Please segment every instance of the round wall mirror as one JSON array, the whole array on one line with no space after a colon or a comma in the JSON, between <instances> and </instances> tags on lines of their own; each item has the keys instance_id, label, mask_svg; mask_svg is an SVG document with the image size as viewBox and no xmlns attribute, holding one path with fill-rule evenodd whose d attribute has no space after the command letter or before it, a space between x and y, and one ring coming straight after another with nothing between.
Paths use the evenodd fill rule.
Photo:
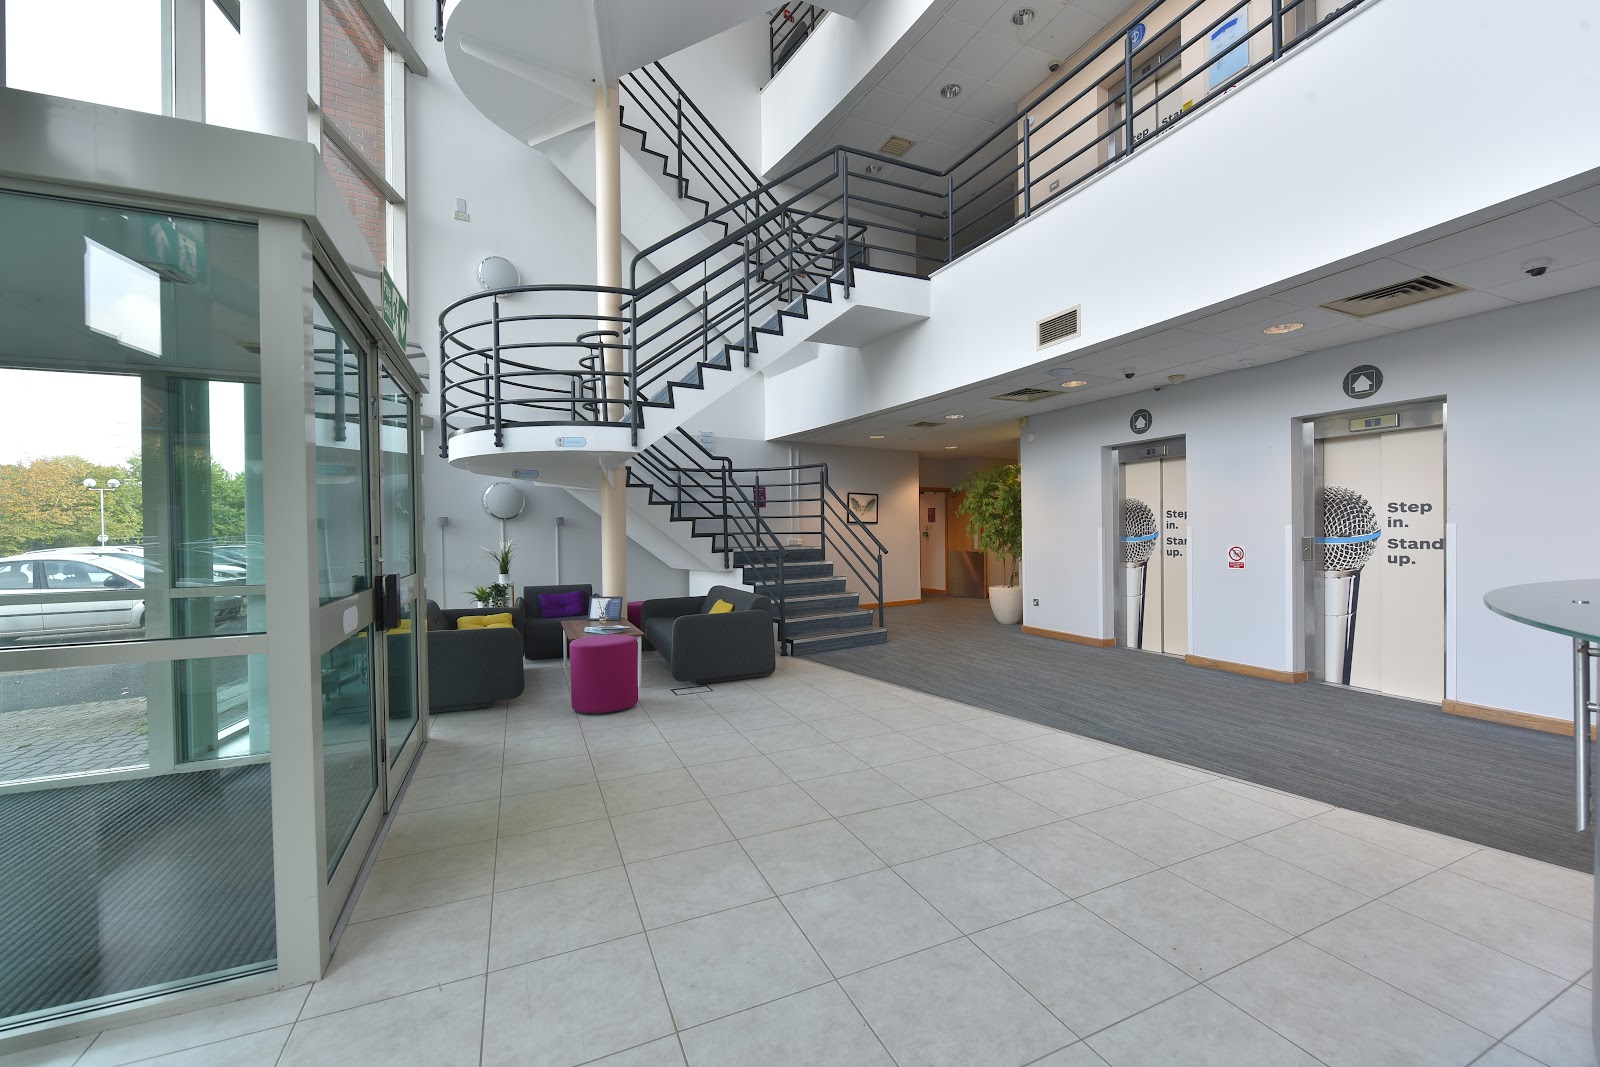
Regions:
<instances>
[{"instance_id":1,"label":"round wall mirror","mask_svg":"<svg viewBox=\"0 0 1600 1067\"><path fill-rule=\"evenodd\" d=\"M485 491L483 498L483 507L493 518L507 520L520 516L526 508L527 501L524 493L514 485L504 481L491 484Z\"/></svg>"},{"instance_id":2,"label":"round wall mirror","mask_svg":"<svg viewBox=\"0 0 1600 1067\"><path fill-rule=\"evenodd\" d=\"M506 289L521 284L519 271L509 260L498 256L491 256L482 260L478 268L478 279L482 288L486 290Z\"/></svg>"}]
</instances>

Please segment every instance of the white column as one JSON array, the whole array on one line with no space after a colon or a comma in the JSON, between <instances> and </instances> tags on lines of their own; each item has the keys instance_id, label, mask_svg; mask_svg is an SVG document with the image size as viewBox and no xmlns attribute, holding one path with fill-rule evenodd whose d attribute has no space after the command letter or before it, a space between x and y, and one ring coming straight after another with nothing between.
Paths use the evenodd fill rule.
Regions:
<instances>
[{"instance_id":1,"label":"white column","mask_svg":"<svg viewBox=\"0 0 1600 1067\"><path fill-rule=\"evenodd\" d=\"M623 464L605 471L601 491L601 596L626 598L627 564L627 466Z\"/></svg>"},{"instance_id":2,"label":"white column","mask_svg":"<svg viewBox=\"0 0 1600 1067\"><path fill-rule=\"evenodd\" d=\"M264 134L300 140L307 138L308 28L306 5L288 0L242 0L240 18L240 40L242 51L243 81L246 91L244 128Z\"/></svg>"},{"instance_id":3,"label":"white column","mask_svg":"<svg viewBox=\"0 0 1600 1067\"><path fill-rule=\"evenodd\" d=\"M620 168L620 117L618 87L615 82L595 89L595 180L597 285L619 289L623 285L622 260ZM601 491L601 595L626 597L627 531L626 465L605 469ZM619 294L602 293L598 301L598 329L615 332L602 359L607 375L604 392L610 403L605 406L607 421L621 421L627 414L627 382L619 375L628 368L619 321L622 301Z\"/></svg>"}]
</instances>

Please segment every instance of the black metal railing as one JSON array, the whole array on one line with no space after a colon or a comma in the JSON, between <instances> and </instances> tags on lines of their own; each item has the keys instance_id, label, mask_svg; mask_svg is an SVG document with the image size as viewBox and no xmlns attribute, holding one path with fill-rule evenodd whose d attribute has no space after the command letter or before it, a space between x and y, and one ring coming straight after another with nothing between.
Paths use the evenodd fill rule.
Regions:
<instances>
[{"instance_id":1,"label":"black metal railing","mask_svg":"<svg viewBox=\"0 0 1600 1067\"><path fill-rule=\"evenodd\" d=\"M811 36L817 25L828 12L813 4L802 2L785 3L769 17L769 39L770 75L775 75Z\"/></svg>"},{"instance_id":2,"label":"black metal railing","mask_svg":"<svg viewBox=\"0 0 1600 1067\"><path fill-rule=\"evenodd\" d=\"M863 149L835 147L762 183L659 64L629 76L630 119L670 155L669 172L708 206L702 218L637 252L624 290L580 286L525 286L473 295L447 307L440 317L442 453L452 433L492 428L499 446L506 426L587 423L629 427L636 446L647 409L672 406L677 389L703 386L707 369L749 365L763 333L781 333L786 316L804 315L811 301L850 297L860 269L924 277L1132 155L1168 129L1365 2L1354 0L1315 22L1308 0L1273 0L1265 17L1251 24L1231 11L1185 32L1184 24L1207 0L1194 0L1157 27L1144 26L1164 0L1152 0L1131 23L1030 97L1016 115L943 171ZM580 305L603 293L620 298L621 311L603 317Z\"/></svg>"}]
</instances>

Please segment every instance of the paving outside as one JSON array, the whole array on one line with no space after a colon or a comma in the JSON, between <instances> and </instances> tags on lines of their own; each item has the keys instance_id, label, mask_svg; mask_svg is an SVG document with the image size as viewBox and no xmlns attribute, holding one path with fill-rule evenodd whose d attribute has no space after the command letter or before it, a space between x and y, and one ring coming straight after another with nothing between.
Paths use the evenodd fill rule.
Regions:
<instances>
[{"instance_id":1,"label":"paving outside","mask_svg":"<svg viewBox=\"0 0 1600 1067\"><path fill-rule=\"evenodd\" d=\"M0 710L0 783L47 776L145 764L148 752L145 698L141 696L13 710Z\"/></svg>"},{"instance_id":2,"label":"paving outside","mask_svg":"<svg viewBox=\"0 0 1600 1067\"><path fill-rule=\"evenodd\" d=\"M1086 1067L1186 1063L1238 1065L1393 1064L1561 1067L1593 1063L1589 1032L1592 879L1587 875L1333 807L802 660L783 660L776 676L680 696L652 656L639 709L588 719L571 713L559 667L531 667L526 695L506 707L440 716L322 982L0 1058L0 1067L147 1063L265 1065L603 1064L612 1067L790 1064Z\"/></svg>"}]
</instances>

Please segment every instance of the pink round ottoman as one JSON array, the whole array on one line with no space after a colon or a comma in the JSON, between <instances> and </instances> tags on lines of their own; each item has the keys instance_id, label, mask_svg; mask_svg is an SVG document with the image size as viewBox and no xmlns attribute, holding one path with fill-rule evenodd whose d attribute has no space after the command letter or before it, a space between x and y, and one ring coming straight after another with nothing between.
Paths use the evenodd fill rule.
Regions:
<instances>
[{"instance_id":1,"label":"pink round ottoman","mask_svg":"<svg viewBox=\"0 0 1600 1067\"><path fill-rule=\"evenodd\" d=\"M643 601L627 602L626 609L626 613L630 622L635 628L642 629L642 613Z\"/></svg>"},{"instance_id":2,"label":"pink round ottoman","mask_svg":"<svg viewBox=\"0 0 1600 1067\"><path fill-rule=\"evenodd\" d=\"M638 704L638 665L639 647L637 638L623 635L593 635L574 640L568 648L571 677L571 703L574 711L584 714L604 714L626 710Z\"/></svg>"}]
</instances>

